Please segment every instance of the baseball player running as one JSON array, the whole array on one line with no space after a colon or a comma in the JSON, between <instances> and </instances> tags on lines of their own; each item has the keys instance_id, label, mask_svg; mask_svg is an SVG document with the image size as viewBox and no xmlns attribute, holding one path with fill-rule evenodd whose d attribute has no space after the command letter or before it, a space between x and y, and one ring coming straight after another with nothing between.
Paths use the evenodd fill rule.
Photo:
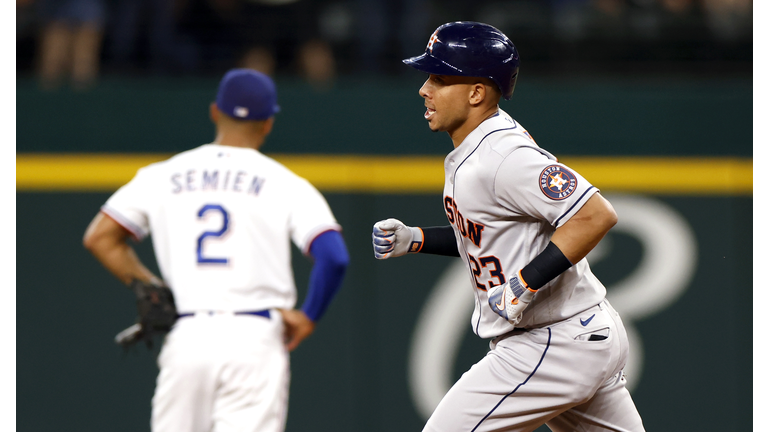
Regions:
<instances>
[{"instance_id":1,"label":"baseball player running","mask_svg":"<svg viewBox=\"0 0 768 432\"><path fill-rule=\"evenodd\" d=\"M160 368L152 404L152 431L283 431L285 426L289 384L289 352L310 335L340 286L349 260L340 228L323 196L308 182L259 152L279 110L275 86L269 77L253 70L233 69L223 77L209 115L216 127L215 141L140 169L134 178L111 196L87 229L83 243L105 267L127 285L137 281L168 285L172 291L179 317L165 339L157 361ZM293 310L297 297L291 265L291 241L313 260L307 297L301 310ZM151 233L162 281L143 266L126 240L130 237L141 239Z\"/></svg>"},{"instance_id":2,"label":"baseball player running","mask_svg":"<svg viewBox=\"0 0 768 432\"><path fill-rule=\"evenodd\" d=\"M500 98L511 99L517 78L520 60L516 48L504 34L490 25L472 22L453 22L438 27L429 40L425 53L403 62L430 75L419 91L425 102L425 117L432 131L447 131L455 148L445 159L444 211L451 226L421 228L408 226L396 219L381 220L373 226L373 249L377 260L413 253L426 253L461 257L466 264L469 287L474 291L475 306L471 321L472 329L480 338L490 338L490 351L455 383L429 418L424 431L532 431L544 424L554 431L644 431L640 416L625 385L624 369L628 351L627 335L618 314L605 299L606 290L591 271L585 257L618 220L614 210L593 185L539 146L520 124L497 106Z\"/></svg>"}]
</instances>

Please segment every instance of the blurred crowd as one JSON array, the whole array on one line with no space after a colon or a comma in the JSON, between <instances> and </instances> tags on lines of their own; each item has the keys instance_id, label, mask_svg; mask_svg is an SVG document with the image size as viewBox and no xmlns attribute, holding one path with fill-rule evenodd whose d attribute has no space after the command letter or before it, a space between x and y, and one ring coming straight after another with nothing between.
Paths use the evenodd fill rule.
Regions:
<instances>
[{"instance_id":1,"label":"blurred crowd","mask_svg":"<svg viewBox=\"0 0 768 432\"><path fill-rule=\"evenodd\" d=\"M331 85L338 75L354 73L393 74L401 70L399 60L423 51L428 35L442 22L468 20L490 23L505 32L525 55L525 61L544 63L555 60L640 61L654 57L674 61L738 60L751 62L752 38L752 0L403 0L16 0L16 29L17 75L34 75L45 90L65 85L87 90L101 75L216 75L232 67L250 67L270 74L298 76L319 87Z\"/></svg>"}]
</instances>

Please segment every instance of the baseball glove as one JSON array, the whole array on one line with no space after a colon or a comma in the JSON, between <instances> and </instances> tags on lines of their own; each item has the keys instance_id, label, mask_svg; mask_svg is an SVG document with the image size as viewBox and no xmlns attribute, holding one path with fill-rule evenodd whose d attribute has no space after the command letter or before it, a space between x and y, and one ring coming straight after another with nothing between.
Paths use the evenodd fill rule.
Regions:
<instances>
[{"instance_id":1,"label":"baseball glove","mask_svg":"<svg viewBox=\"0 0 768 432\"><path fill-rule=\"evenodd\" d=\"M138 315L137 323L120 332L114 339L117 343L127 348L142 340L146 343L148 348L152 349L153 343L152 339L155 334L168 333L178 317L173 295L171 291L167 286L134 279L130 286L131 290L136 294Z\"/></svg>"}]
</instances>

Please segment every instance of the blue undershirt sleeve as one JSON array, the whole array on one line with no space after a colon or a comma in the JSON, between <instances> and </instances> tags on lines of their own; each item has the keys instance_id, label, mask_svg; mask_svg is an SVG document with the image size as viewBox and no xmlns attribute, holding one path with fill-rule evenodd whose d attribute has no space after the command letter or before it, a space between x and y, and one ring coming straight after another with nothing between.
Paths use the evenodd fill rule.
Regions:
<instances>
[{"instance_id":1,"label":"blue undershirt sleeve","mask_svg":"<svg viewBox=\"0 0 768 432\"><path fill-rule=\"evenodd\" d=\"M349 256L342 235L337 231L326 231L315 238L310 247L310 254L314 260L314 264L311 270L307 295L302 307L303 312L313 321L317 322L322 316L340 287L349 263Z\"/></svg>"}]
</instances>

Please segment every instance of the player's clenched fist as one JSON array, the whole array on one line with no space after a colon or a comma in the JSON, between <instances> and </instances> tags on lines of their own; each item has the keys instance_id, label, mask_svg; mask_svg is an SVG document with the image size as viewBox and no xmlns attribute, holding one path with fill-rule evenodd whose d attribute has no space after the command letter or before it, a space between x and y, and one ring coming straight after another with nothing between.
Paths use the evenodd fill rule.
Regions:
<instances>
[{"instance_id":1,"label":"player's clenched fist","mask_svg":"<svg viewBox=\"0 0 768 432\"><path fill-rule=\"evenodd\" d=\"M410 252L418 252L423 241L423 234L420 228L407 226L397 219L390 218L376 223L373 227L372 239L375 259L386 259L392 257L398 257Z\"/></svg>"},{"instance_id":2,"label":"player's clenched fist","mask_svg":"<svg viewBox=\"0 0 768 432\"><path fill-rule=\"evenodd\" d=\"M492 287L488 290L488 301L492 310L515 326L519 323L522 318L523 311L528 305L533 298L536 291L525 286L520 282L520 278L516 275L507 282L503 284Z\"/></svg>"}]
</instances>

